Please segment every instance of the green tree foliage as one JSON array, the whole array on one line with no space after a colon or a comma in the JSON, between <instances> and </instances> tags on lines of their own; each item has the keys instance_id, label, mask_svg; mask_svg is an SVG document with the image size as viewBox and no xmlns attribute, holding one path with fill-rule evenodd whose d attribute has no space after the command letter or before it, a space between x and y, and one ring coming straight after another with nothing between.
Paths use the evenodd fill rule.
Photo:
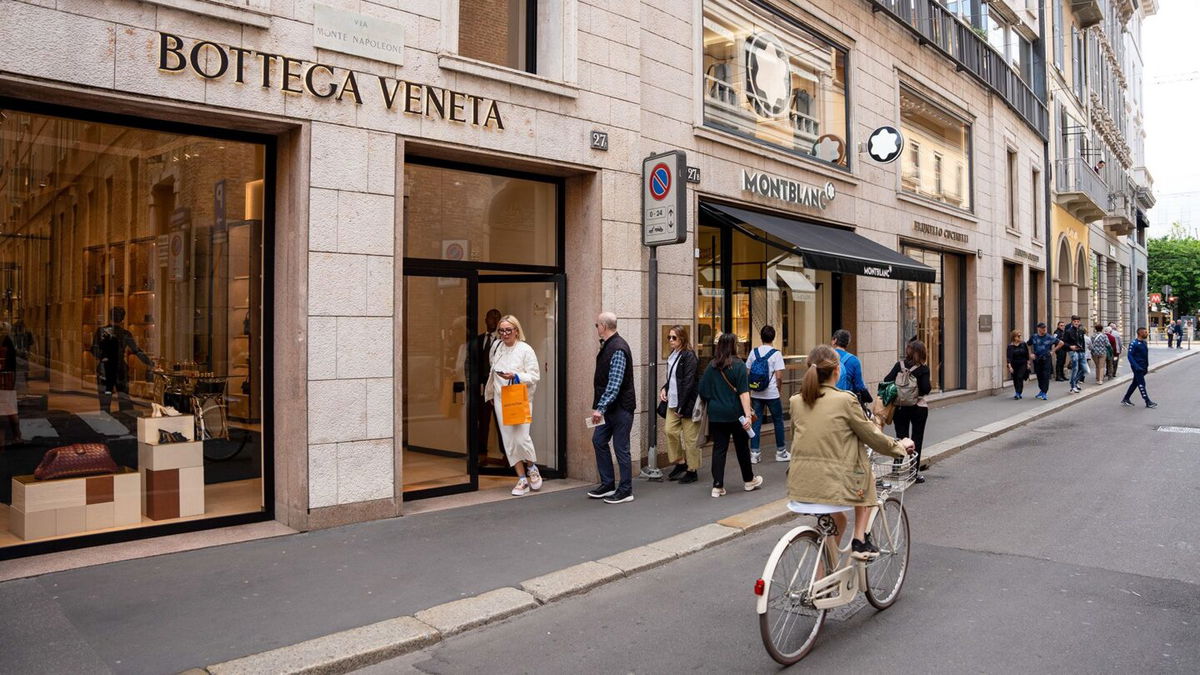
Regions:
<instances>
[{"instance_id":1,"label":"green tree foliage","mask_svg":"<svg viewBox=\"0 0 1200 675\"><path fill-rule=\"evenodd\" d=\"M1148 258L1148 281L1150 293L1159 292L1163 286L1169 284L1172 288L1172 294L1177 297L1176 314L1194 314L1200 310L1200 240L1186 235L1181 227L1176 225L1169 236L1151 239L1147 242Z\"/></svg>"}]
</instances>

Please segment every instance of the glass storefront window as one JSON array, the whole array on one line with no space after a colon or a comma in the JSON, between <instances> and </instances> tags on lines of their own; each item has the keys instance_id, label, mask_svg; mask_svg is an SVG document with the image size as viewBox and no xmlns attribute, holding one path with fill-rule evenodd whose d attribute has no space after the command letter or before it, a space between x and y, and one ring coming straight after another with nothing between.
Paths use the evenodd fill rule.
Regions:
<instances>
[{"instance_id":1,"label":"glass storefront window","mask_svg":"<svg viewBox=\"0 0 1200 675\"><path fill-rule=\"evenodd\" d=\"M721 228L702 225L697 230L697 246L699 253L697 275L697 330L694 343L698 356L706 361L712 358L716 336L723 330L724 314L724 281L722 274Z\"/></svg>"},{"instance_id":2,"label":"glass storefront window","mask_svg":"<svg viewBox=\"0 0 1200 675\"><path fill-rule=\"evenodd\" d=\"M553 266L557 264L557 212L556 189L553 183L419 164L410 163L405 166L405 226L404 248L406 257L455 261Z\"/></svg>"},{"instance_id":3,"label":"glass storefront window","mask_svg":"<svg viewBox=\"0 0 1200 675\"><path fill-rule=\"evenodd\" d=\"M972 210L970 182L970 126L931 103L902 88L900 97L901 117L901 128L910 151L904 153L901 165L901 184L904 191L958 208ZM935 157L939 158L936 164L948 162L956 166L955 180L945 181L940 172L921 174L921 164L935 165Z\"/></svg>"},{"instance_id":4,"label":"glass storefront window","mask_svg":"<svg viewBox=\"0 0 1200 675\"><path fill-rule=\"evenodd\" d=\"M0 320L0 546L191 519L256 512L263 510L262 372L263 232L267 151L265 145L6 110L0 117ZM57 458L82 451L90 458L86 475L70 477ZM151 403L173 407L179 416L151 417Z\"/></svg>"},{"instance_id":5,"label":"glass storefront window","mask_svg":"<svg viewBox=\"0 0 1200 675\"><path fill-rule=\"evenodd\" d=\"M733 2L706 0L704 4L703 44L703 91L705 124L733 132L776 147L843 167L848 166L846 51L789 21L766 22L747 7Z\"/></svg>"},{"instance_id":6,"label":"glass storefront window","mask_svg":"<svg viewBox=\"0 0 1200 675\"><path fill-rule=\"evenodd\" d=\"M901 334L898 352L903 356L906 343L915 338L925 343L934 391L965 388L963 331L965 318L965 260L961 255L949 254L907 245L902 250L905 256L932 267L937 273L934 283L902 281L900 291Z\"/></svg>"}]
</instances>

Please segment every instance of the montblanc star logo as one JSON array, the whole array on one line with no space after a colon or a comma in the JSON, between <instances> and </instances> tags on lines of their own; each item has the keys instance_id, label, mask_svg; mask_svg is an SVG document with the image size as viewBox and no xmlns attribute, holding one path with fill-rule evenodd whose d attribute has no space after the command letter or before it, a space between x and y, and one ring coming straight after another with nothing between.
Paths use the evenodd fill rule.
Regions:
<instances>
[{"instance_id":1,"label":"montblanc star logo","mask_svg":"<svg viewBox=\"0 0 1200 675\"><path fill-rule=\"evenodd\" d=\"M888 163L894 161L901 153L904 141L899 131L889 126L879 127L868 137L868 152L872 159L882 163Z\"/></svg>"},{"instance_id":2,"label":"montblanc star logo","mask_svg":"<svg viewBox=\"0 0 1200 675\"><path fill-rule=\"evenodd\" d=\"M777 117L789 109L788 103L791 92L791 78L788 55L779 40L769 33L755 33L746 39L746 81L747 97L757 113L764 117Z\"/></svg>"}]
</instances>

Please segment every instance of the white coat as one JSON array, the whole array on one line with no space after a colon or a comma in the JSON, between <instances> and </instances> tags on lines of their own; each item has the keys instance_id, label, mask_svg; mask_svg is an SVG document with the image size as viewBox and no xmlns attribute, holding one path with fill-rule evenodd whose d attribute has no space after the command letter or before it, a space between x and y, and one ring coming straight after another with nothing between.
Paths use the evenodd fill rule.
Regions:
<instances>
[{"instance_id":1,"label":"white coat","mask_svg":"<svg viewBox=\"0 0 1200 675\"><path fill-rule=\"evenodd\" d=\"M515 373L520 382L527 385L532 415L532 400L541 375L537 358L532 348L524 341L517 341L511 348L501 342L494 346L491 361L491 369L484 393L484 401L492 401L498 421L502 421L501 388L511 382L500 377L499 372ZM514 425L505 425L501 423L499 428L510 466L514 465L518 461L536 462L536 455L530 433L530 424Z\"/></svg>"}]
</instances>

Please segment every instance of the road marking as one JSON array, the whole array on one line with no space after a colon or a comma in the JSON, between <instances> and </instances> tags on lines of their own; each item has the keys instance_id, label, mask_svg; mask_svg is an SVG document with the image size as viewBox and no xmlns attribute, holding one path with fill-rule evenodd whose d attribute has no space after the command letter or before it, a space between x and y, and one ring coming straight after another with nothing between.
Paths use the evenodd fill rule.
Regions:
<instances>
[{"instance_id":1,"label":"road marking","mask_svg":"<svg viewBox=\"0 0 1200 675\"><path fill-rule=\"evenodd\" d=\"M1173 426L1160 426L1156 428L1157 431L1173 433L1187 433L1200 434L1200 428L1195 427Z\"/></svg>"}]
</instances>

